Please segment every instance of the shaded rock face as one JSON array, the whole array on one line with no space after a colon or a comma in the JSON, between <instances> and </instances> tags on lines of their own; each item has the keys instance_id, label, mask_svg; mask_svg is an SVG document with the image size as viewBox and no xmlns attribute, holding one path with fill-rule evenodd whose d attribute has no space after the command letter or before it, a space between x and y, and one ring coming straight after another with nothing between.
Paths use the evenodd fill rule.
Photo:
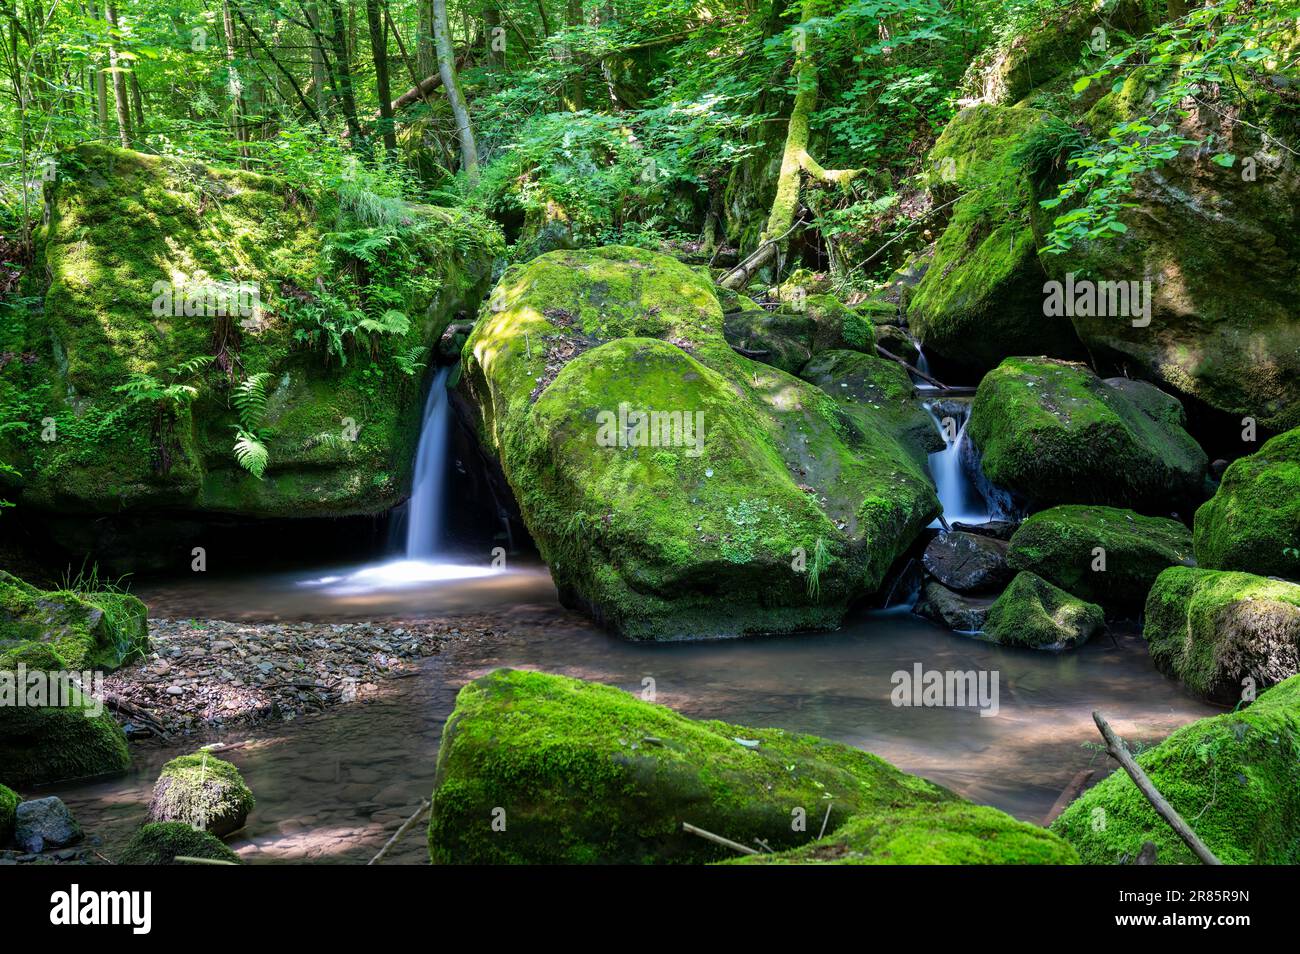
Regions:
<instances>
[{"instance_id":1,"label":"shaded rock face","mask_svg":"<svg viewBox=\"0 0 1300 954\"><path fill-rule=\"evenodd\" d=\"M1240 111L1212 90L1200 97L1203 101L1178 131L1196 141L1213 135L1214 151L1239 157L1230 169L1209 161L1199 147L1188 147L1175 159L1138 179L1132 207L1120 216L1129 231L1098 242L1082 243L1065 255L1043 256L1043 265L1056 280L1071 272L1094 279L1149 281L1149 323L1137 327L1123 318L1075 316L1072 323L1095 356L1116 359L1141 375L1226 413L1254 416L1262 427L1280 430L1300 425L1300 334L1295 291L1300 273L1300 165L1278 138L1262 138L1257 127L1284 129L1295 111L1244 77L1238 82L1254 105L1252 122L1224 121ZM1141 72L1097 103L1085 119L1097 134L1141 113L1163 87L1155 72Z\"/></svg>"},{"instance_id":2,"label":"shaded rock face","mask_svg":"<svg viewBox=\"0 0 1300 954\"><path fill-rule=\"evenodd\" d=\"M660 639L714 637L828 627L837 624L850 601L879 587L886 571L939 509L921 452L898 437L907 410L892 400L849 411L817 387L735 353L724 338L722 311L708 278L666 256L640 249L615 247L577 252L553 252L505 272L466 346L463 388L478 407L484 444L496 452L522 515L564 598L628 637Z\"/></svg>"},{"instance_id":3,"label":"shaded rock face","mask_svg":"<svg viewBox=\"0 0 1300 954\"><path fill-rule=\"evenodd\" d=\"M1146 517L1127 510L1100 506L1064 505L1029 516L1011 539L1007 559L1014 569L1032 571L1080 598L1103 605L1108 611L1128 613L1140 611L1157 576L1170 565L1194 565L1191 533L1181 522L1165 518Z\"/></svg>"},{"instance_id":4,"label":"shaded rock face","mask_svg":"<svg viewBox=\"0 0 1300 954\"><path fill-rule=\"evenodd\" d=\"M51 220L39 236L42 262L51 279L43 310L20 315L4 334L5 348L35 355L33 362L10 362L0 369L0 404L18 398L41 409L29 427L0 437L0 459L20 471L20 504L64 516L168 511L178 517L197 512L257 516L333 516L382 513L406 493L420 414L419 383L385 360L383 380L367 373L371 363L356 352L342 365L319 348L304 348L294 310L316 302L316 277L334 278L321 247L333 224L280 180L90 144L68 158L50 192ZM464 303L476 303L490 274L492 233L467 238L473 224L461 213L413 205L403 232L425 261L400 310L410 327L385 338L404 349L436 345L445 324ZM267 407L260 421L271 460L262 480L255 478L235 462L230 387L238 367L244 375L267 373ZM118 391L136 373L198 389L194 400L164 407L151 399L132 404ZM233 305L238 314L183 314L189 292L201 299L212 282L244 283L257 289L260 312L249 293ZM170 371L204 356L214 359L207 371L188 374ZM42 440L42 414L52 419L54 440Z\"/></svg>"},{"instance_id":5,"label":"shaded rock face","mask_svg":"<svg viewBox=\"0 0 1300 954\"><path fill-rule=\"evenodd\" d=\"M984 629L989 610L995 599L990 596L972 596L954 592L934 579L924 583L913 612L958 632L975 633Z\"/></svg>"},{"instance_id":6,"label":"shaded rock face","mask_svg":"<svg viewBox=\"0 0 1300 954\"><path fill-rule=\"evenodd\" d=\"M1192 822L1197 834L1225 864L1300 864L1300 787L1295 784L1296 755L1300 748L1300 677L1294 677L1264 693L1246 708L1191 723L1135 759L1176 811ZM1147 840L1157 845L1157 861L1162 864L1195 864L1200 863L1172 829L1158 815L1121 768L1073 802L1050 827L1076 847L1085 864L1131 863ZM1105 818L1105 826L1095 824L1098 817Z\"/></svg>"},{"instance_id":7,"label":"shaded rock face","mask_svg":"<svg viewBox=\"0 0 1300 954\"><path fill-rule=\"evenodd\" d=\"M688 719L615 688L542 673L498 670L463 687L440 744L428 836L434 863L681 863L721 861L735 856L731 850L681 830L683 821L747 845L759 838L779 854L764 857L780 863L783 851L809 849L826 859L874 863L954 863L979 856L984 861L1069 863L1072 853L1043 830L990 809L976 808L943 788L900 771L867 753L811 736ZM824 852L816 843L823 819L830 837L855 821L880 831L877 838L855 826L852 849ZM804 807L809 825L792 824Z\"/></svg>"},{"instance_id":8,"label":"shaded rock face","mask_svg":"<svg viewBox=\"0 0 1300 954\"><path fill-rule=\"evenodd\" d=\"M989 609L984 626L984 636L999 644L1052 651L1076 649L1105 628L1102 608L1079 599L1032 573L1022 570Z\"/></svg>"},{"instance_id":9,"label":"shaded rock face","mask_svg":"<svg viewBox=\"0 0 1300 954\"><path fill-rule=\"evenodd\" d=\"M155 822L181 821L219 837L227 835L242 828L255 803L253 796L234 765L204 753L198 753L171 760L164 767L155 785L149 809L149 820Z\"/></svg>"},{"instance_id":10,"label":"shaded rock face","mask_svg":"<svg viewBox=\"0 0 1300 954\"><path fill-rule=\"evenodd\" d=\"M982 473L995 485L1007 489L1035 509L1066 503L1101 504L1164 513L1201 498L1208 458L1184 428L1186 418L1178 400L1145 383L1103 381L1084 365L1043 358L1009 358L987 375L978 387L967 432L982 453Z\"/></svg>"},{"instance_id":11,"label":"shaded rock face","mask_svg":"<svg viewBox=\"0 0 1300 954\"><path fill-rule=\"evenodd\" d=\"M176 856L201 858L232 863L240 863L240 857L210 832L197 829L184 822L154 822L143 825L119 855L118 863L125 865L177 865Z\"/></svg>"},{"instance_id":12,"label":"shaded rock face","mask_svg":"<svg viewBox=\"0 0 1300 954\"><path fill-rule=\"evenodd\" d=\"M15 815L14 841L22 851L37 853L49 848L61 848L80 842L84 836L81 828L66 805L58 797L50 796L21 802L17 807Z\"/></svg>"},{"instance_id":13,"label":"shaded rock face","mask_svg":"<svg viewBox=\"0 0 1300 954\"><path fill-rule=\"evenodd\" d=\"M953 531L941 533L927 546L922 558L925 568L946 587L963 593L984 592L997 589L1010 580L1013 574L1007 562L1007 544L995 538Z\"/></svg>"},{"instance_id":14,"label":"shaded rock face","mask_svg":"<svg viewBox=\"0 0 1300 954\"><path fill-rule=\"evenodd\" d=\"M1239 572L1173 567L1163 572L1157 580L1146 603L1144 634L1154 663L1163 672L1180 680L1190 691L1210 701L1231 706L1300 672L1300 585Z\"/></svg>"},{"instance_id":15,"label":"shaded rock face","mask_svg":"<svg viewBox=\"0 0 1300 954\"><path fill-rule=\"evenodd\" d=\"M55 653L64 665L76 670L92 669L110 671L148 651L147 607L137 598L123 593L102 593L82 595L68 591L50 592L42 591L0 569L0 658L36 643L43 644Z\"/></svg>"},{"instance_id":16,"label":"shaded rock face","mask_svg":"<svg viewBox=\"0 0 1300 954\"><path fill-rule=\"evenodd\" d=\"M1245 571L1300 581L1300 427L1269 440L1257 453L1240 459L1229 465L1213 498L1203 504L1195 513L1194 540L1197 563L1206 568Z\"/></svg>"}]
</instances>

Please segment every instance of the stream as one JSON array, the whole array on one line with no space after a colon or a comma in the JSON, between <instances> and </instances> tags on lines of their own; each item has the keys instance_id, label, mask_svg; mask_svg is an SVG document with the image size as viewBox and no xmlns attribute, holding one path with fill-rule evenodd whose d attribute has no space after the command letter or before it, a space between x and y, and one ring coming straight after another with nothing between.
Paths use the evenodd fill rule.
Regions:
<instances>
[{"instance_id":1,"label":"stream","mask_svg":"<svg viewBox=\"0 0 1300 954\"><path fill-rule=\"evenodd\" d=\"M1066 656L1007 649L949 632L902 609L856 612L834 633L702 643L637 644L618 639L560 606L548 574L540 566L490 574L480 569L405 560L380 567L186 581L138 589L155 615L255 621L448 618L467 613L496 620L497 638L450 641L440 655L424 659L413 677L393 680L379 698L298 719L228 730L222 741L246 743L221 755L239 767L258 800L245 829L229 840L246 862L365 863L430 792L442 725L463 683L500 666L537 668L641 691L646 678L653 678L658 701L686 715L817 734L874 752L899 766L1026 820L1040 822L1075 772L1093 766L1109 770L1104 757L1085 745L1098 739L1089 713L1097 707L1128 740L1156 741L1181 725L1216 711L1191 699L1153 669L1141 636L1122 627ZM109 780L47 787L69 805L87 831L104 839L102 850L111 859L144 819L152 786L162 763L199 745L194 739L134 745L132 772ZM1000 713L983 718L975 708L896 708L891 702L891 674L918 664L937 670L990 670L999 672ZM406 835L384 863L425 863L427 856L422 825Z\"/></svg>"}]
</instances>

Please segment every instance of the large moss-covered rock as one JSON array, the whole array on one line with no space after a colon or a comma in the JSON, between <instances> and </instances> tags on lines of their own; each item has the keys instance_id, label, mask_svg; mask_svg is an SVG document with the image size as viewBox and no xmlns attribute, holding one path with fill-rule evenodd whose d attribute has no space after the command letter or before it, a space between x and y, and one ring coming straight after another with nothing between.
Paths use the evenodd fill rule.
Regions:
<instances>
[{"instance_id":1,"label":"large moss-covered rock","mask_svg":"<svg viewBox=\"0 0 1300 954\"><path fill-rule=\"evenodd\" d=\"M1296 767L1300 760L1300 677L1294 677L1262 694L1247 708L1194 722L1137 756L1137 761L1164 797L1222 862L1230 864L1300 864L1300 787L1296 783ZM1172 829L1157 814L1123 769L1118 769L1071 804L1052 825L1052 830L1072 843L1085 863L1111 864L1132 862L1146 841L1155 843L1160 864L1195 864L1199 862Z\"/></svg>"},{"instance_id":2,"label":"large moss-covered rock","mask_svg":"<svg viewBox=\"0 0 1300 954\"><path fill-rule=\"evenodd\" d=\"M774 850L802 848L815 840L824 820L831 836L853 819L853 851L866 860L894 863L1071 859L1070 852L1043 831L989 809L977 810L945 789L901 772L868 753L811 736L692 720L611 687L541 673L499 670L463 687L444 731L438 761L429 834L430 855L436 863L677 863L726 860L731 851L682 830L685 822L748 845L760 838Z\"/></svg>"},{"instance_id":3,"label":"large moss-covered rock","mask_svg":"<svg viewBox=\"0 0 1300 954\"><path fill-rule=\"evenodd\" d=\"M21 503L66 515L166 509L260 516L336 515L381 512L401 500L408 482L420 410L418 378L407 378L388 357L373 364L358 346L345 363L305 344L311 322L293 317L303 308L317 307L338 330L349 325L339 301L319 299L322 289L343 297L365 268L342 265L326 249L364 240L367 227L330 196L316 204L279 179L89 144L59 158L58 177L49 189L50 219L38 237L40 262L29 274L50 277L43 309L10 315L0 333L0 349L30 357L0 366L0 418L10 424L0 455L22 474ZM433 345L457 307L478 297L489 271L496 235L470 214L409 205L393 226L421 262L403 281L404 303L384 303L406 315L384 339L392 352ZM231 379L268 373L268 405L259 422L271 459L263 480L255 478L235 462ZM163 306L167 284L190 292L211 282L252 283L259 292L260 313L246 294L243 315L173 314ZM162 383L198 387L195 401L158 412L153 401L130 403L116 390L139 372ZM205 355L216 362L202 375L169 372ZM392 245L392 233L379 233L369 255Z\"/></svg>"},{"instance_id":4,"label":"large moss-covered rock","mask_svg":"<svg viewBox=\"0 0 1300 954\"><path fill-rule=\"evenodd\" d=\"M1031 572L1021 571L1011 582L989 609L983 627L984 637L1003 645L1054 651L1076 649L1105 628L1104 614L1100 606L1081 600Z\"/></svg>"},{"instance_id":5,"label":"large moss-covered rock","mask_svg":"<svg viewBox=\"0 0 1300 954\"><path fill-rule=\"evenodd\" d=\"M242 828L255 803L253 795L235 766L203 751L171 760L163 768L155 784L149 810L149 819L155 822L182 821L221 837Z\"/></svg>"},{"instance_id":6,"label":"large moss-covered rock","mask_svg":"<svg viewBox=\"0 0 1300 954\"><path fill-rule=\"evenodd\" d=\"M124 865L161 865L188 864L183 861L176 861L177 856L240 864L239 856L210 832L197 829L183 822L156 822L143 825L119 855L116 863Z\"/></svg>"},{"instance_id":7,"label":"large moss-covered rock","mask_svg":"<svg viewBox=\"0 0 1300 954\"><path fill-rule=\"evenodd\" d=\"M30 704L35 697L29 680L25 697L26 705L0 704L0 761L6 780L21 787L123 772L129 768L130 758L124 732L101 704L66 682L62 683L63 699L50 699L50 686L59 686L42 674L66 671L66 664L44 643L30 643L9 653L0 665L0 694L16 694L19 676L43 680L46 703L64 702L68 704Z\"/></svg>"},{"instance_id":8,"label":"large moss-covered rock","mask_svg":"<svg viewBox=\"0 0 1300 954\"><path fill-rule=\"evenodd\" d=\"M16 810L21 798L11 789L0 783L0 848L8 846L14 838Z\"/></svg>"},{"instance_id":9,"label":"large moss-covered rock","mask_svg":"<svg viewBox=\"0 0 1300 954\"><path fill-rule=\"evenodd\" d=\"M552 252L505 272L466 346L464 383L479 409L484 443L496 451L522 514L567 604L582 606L623 634L638 638L712 637L833 626L850 600L879 586L886 569L937 512L937 501L920 454L899 442L892 411L848 416L826 393L777 369L736 355L723 336L722 311L706 277L666 256L640 249L612 247L578 252Z\"/></svg>"},{"instance_id":10,"label":"large moss-covered rock","mask_svg":"<svg viewBox=\"0 0 1300 954\"><path fill-rule=\"evenodd\" d=\"M1142 382L1099 378L1084 365L1050 359L1007 358L980 382L967 432L982 453L982 472L992 483L1015 494L1032 509L1067 503L1090 503L1166 512L1201 498L1208 457L1185 430L1185 415L1177 400Z\"/></svg>"},{"instance_id":11,"label":"large moss-covered rock","mask_svg":"<svg viewBox=\"0 0 1300 954\"><path fill-rule=\"evenodd\" d=\"M1287 87L1264 83L1236 71L1232 84L1203 84L1196 106L1175 131L1193 141L1174 159L1137 178L1119 218L1128 231L1091 242L1079 241L1065 254L1043 255L1043 264L1054 279L1063 280L1068 273L1091 280L1150 281L1150 310L1137 324L1123 317L1073 317L1074 328L1096 358L1120 361L1137 373L1230 414L1253 416L1261 426L1280 430L1300 425L1300 323L1296 318L1295 289L1300 278L1300 166L1288 145L1300 131L1300 111ZM1097 137L1124 121L1156 114L1152 102L1171 77L1153 68L1139 71L1096 104L1084 120ZM1044 232L1065 208L1043 214L1035 227ZM1210 154L1234 157L1228 168L1209 160Z\"/></svg>"},{"instance_id":12,"label":"large moss-covered rock","mask_svg":"<svg viewBox=\"0 0 1300 954\"><path fill-rule=\"evenodd\" d=\"M1197 510L1194 525L1194 544L1198 564L1207 568L1237 570L1300 580L1300 427L1268 440L1258 453L1234 461L1225 471L1217 493Z\"/></svg>"},{"instance_id":13,"label":"large moss-covered rock","mask_svg":"<svg viewBox=\"0 0 1300 954\"><path fill-rule=\"evenodd\" d=\"M1036 513L1023 522L1011 538L1007 560L1014 569L1032 571L1072 594L1118 613L1140 610L1155 579L1167 566L1194 565L1191 532L1180 522L1166 518L1148 517L1123 509L1100 506L1064 505Z\"/></svg>"},{"instance_id":14,"label":"large moss-covered rock","mask_svg":"<svg viewBox=\"0 0 1300 954\"><path fill-rule=\"evenodd\" d=\"M928 171L937 205L959 195L924 276L910 293L907 308L907 321L926 349L958 363L986 370L1012 354L1043 354L1061 357L1083 356L1068 318L1044 316L1044 272L1037 259L1037 246L1031 223L1031 208L1036 200L1031 174L1018 159L1018 148L1052 117L1038 110L982 105L965 108L950 122L930 153Z\"/></svg>"},{"instance_id":15,"label":"large moss-covered rock","mask_svg":"<svg viewBox=\"0 0 1300 954\"><path fill-rule=\"evenodd\" d=\"M1260 691L1300 672L1300 585L1239 572L1172 567L1159 575L1146 603L1144 633L1153 661L1160 670L1181 680L1188 689L1204 698L1232 706L1247 695L1246 690Z\"/></svg>"},{"instance_id":16,"label":"large moss-covered rock","mask_svg":"<svg viewBox=\"0 0 1300 954\"><path fill-rule=\"evenodd\" d=\"M147 607L137 598L126 593L104 592L81 594L66 590L54 592L42 591L0 569L0 656L31 643L44 643L55 652L66 666L78 670L94 669L112 671L131 659L141 657L148 649Z\"/></svg>"}]
</instances>

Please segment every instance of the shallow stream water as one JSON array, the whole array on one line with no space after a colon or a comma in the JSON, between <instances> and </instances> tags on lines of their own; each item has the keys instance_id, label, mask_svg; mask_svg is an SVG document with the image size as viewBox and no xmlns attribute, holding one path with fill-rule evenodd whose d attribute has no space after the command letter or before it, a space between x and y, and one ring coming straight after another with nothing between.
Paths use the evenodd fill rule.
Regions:
<instances>
[{"instance_id":1,"label":"shallow stream water","mask_svg":"<svg viewBox=\"0 0 1300 954\"><path fill-rule=\"evenodd\" d=\"M245 830L230 841L247 862L365 862L430 793L441 728L463 683L499 666L533 668L600 681L638 692L653 678L657 700L689 716L812 733L861 747L976 800L1038 823L1077 771L1094 766L1109 772L1105 757L1086 745L1098 739L1089 713L1096 707L1130 740L1153 741L1214 709L1194 701L1153 669L1139 634L1121 630L1064 656L1008 649L951 633L904 610L859 612L835 633L703 643L635 644L613 637L561 606L543 568L467 578L457 570L404 563L356 574L356 568L137 588L156 616L257 620L323 620L489 616L498 636L454 641L410 677L394 680L376 701L331 709L296 721L229 730L223 741L244 744L222 755L240 768L258 800ZM163 762L198 745L192 738L171 745L135 745L133 771L123 778L49 788L69 804L86 830L105 839L101 851L111 859L144 819L153 782ZM1000 711L985 718L974 708L906 708L891 704L892 675L920 663L927 670L997 671ZM427 857L423 826L407 834L384 863L423 863Z\"/></svg>"}]
</instances>

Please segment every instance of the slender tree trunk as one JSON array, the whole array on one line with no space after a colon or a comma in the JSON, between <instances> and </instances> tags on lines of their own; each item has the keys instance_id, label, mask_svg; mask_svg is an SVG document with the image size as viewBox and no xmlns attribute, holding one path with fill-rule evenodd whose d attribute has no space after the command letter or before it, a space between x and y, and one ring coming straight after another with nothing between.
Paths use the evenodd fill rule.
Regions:
<instances>
[{"instance_id":1,"label":"slender tree trunk","mask_svg":"<svg viewBox=\"0 0 1300 954\"><path fill-rule=\"evenodd\" d=\"M145 119L143 107L143 100L141 88L136 74L133 69L129 77L130 92L135 114L135 128L138 136L143 139L144 135Z\"/></svg>"},{"instance_id":2,"label":"slender tree trunk","mask_svg":"<svg viewBox=\"0 0 1300 954\"><path fill-rule=\"evenodd\" d=\"M376 74L376 89L378 98L380 118L379 122L385 148L390 157L395 157L397 151L392 110L387 51L387 39L379 0L366 0L368 26Z\"/></svg>"},{"instance_id":3,"label":"slender tree trunk","mask_svg":"<svg viewBox=\"0 0 1300 954\"><path fill-rule=\"evenodd\" d=\"M501 15L495 4L494 0L487 0L482 10L482 17L484 25L484 62L489 66L498 70L503 64L503 54L496 48L499 44L497 38L498 32L501 28Z\"/></svg>"},{"instance_id":4,"label":"slender tree trunk","mask_svg":"<svg viewBox=\"0 0 1300 954\"><path fill-rule=\"evenodd\" d=\"M237 41L233 18L228 2L222 2L222 15L228 75L229 92L231 99L231 127L236 140L241 143L239 153L244 166L248 157L248 150L245 144L248 140L244 125L243 81L237 69L236 60Z\"/></svg>"},{"instance_id":5,"label":"slender tree trunk","mask_svg":"<svg viewBox=\"0 0 1300 954\"><path fill-rule=\"evenodd\" d=\"M126 79L121 69L115 44L110 35L109 50L109 57L112 74L115 105L120 141L123 148L131 148L133 138L129 108ZM112 30L117 28L118 18L114 4L110 3L106 5L106 18Z\"/></svg>"},{"instance_id":6,"label":"slender tree trunk","mask_svg":"<svg viewBox=\"0 0 1300 954\"><path fill-rule=\"evenodd\" d=\"M569 92L570 106L575 112L585 109L585 96L584 77L582 69L576 69L570 84ZM566 25L573 30L583 25L583 9L582 0L567 0L566 9ZM570 43L566 48L566 55L572 65L575 57L574 44Z\"/></svg>"},{"instance_id":7,"label":"slender tree trunk","mask_svg":"<svg viewBox=\"0 0 1300 954\"><path fill-rule=\"evenodd\" d=\"M432 0L419 0L417 7L416 58L416 69L421 77L428 77L437 71L437 63L432 34Z\"/></svg>"},{"instance_id":8,"label":"slender tree trunk","mask_svg":"<svg viewBox=\"0 0 1300 954\"><path fill-rule=\"evenodd\" d=\"M318 116L324 116L327 107L326 92L326 71L324 53L320 38L320 18L317 4L313 2L306 5L305 12L312 29L311 61L315 104Z\"/></svg>"},{"instance_id":9,"label":"slender tree trunk","mask_svg":"<svg viewBox=\"0 0 1300 954\"><path fill-rule=\"evenodd\" d=\"M477 148L466 103L457 78L454 51L448 27L446 0L432 0L434 17L434 38L439 70L457 128L456 132L460 147L462 166L471 185L477 183L479 174Z\"/></svg>"},{"instance_id":10,"label":"slender tree trunk","mask_svg":"<svg viewBox=\"0 0 1300 954\"><path fill-rule=\"evenodd\" d=\"M364 140L358 120L347 41L347 20L339 0L328 0L332 23L331 44L333 48L335 61L335 79L334 84L340 100L348 130L355 147L360 148L364 146Z\"/></svg>"}]
</instances>

